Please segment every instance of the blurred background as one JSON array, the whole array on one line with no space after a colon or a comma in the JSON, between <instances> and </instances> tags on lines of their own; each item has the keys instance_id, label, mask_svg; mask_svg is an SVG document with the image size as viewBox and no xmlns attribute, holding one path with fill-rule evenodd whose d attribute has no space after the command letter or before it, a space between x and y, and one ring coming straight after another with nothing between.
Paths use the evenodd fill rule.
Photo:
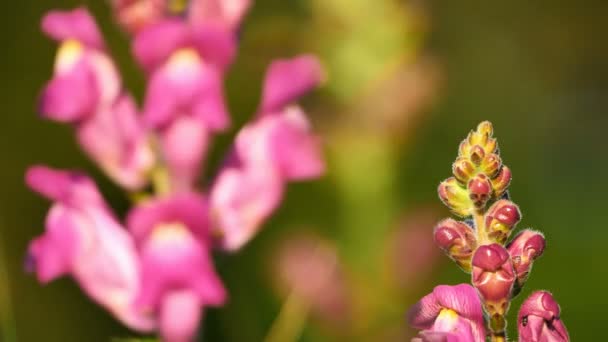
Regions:
<instances>
[{"instance_id":1,"label":"blurred background","mask_svg":"<svg viewBox=\"0 0 608 342\"><path fill-rule=\"evenodd\" d=\"M413 334L404 320L407 309L437 284L458 284L470 280L431 244L433 223L449 215L436 196L436 185L450 174L458 144L481 120L492 120L503 158L514 174L510 193L525 215L519 226L543 230L549 243L521 295L514 301L508 318L512 338L520 302L535 289L550 289L562 307L564 320L574 341L590 341L605 333L606 270L608 167L608 46L606 42L608 2L599 0L575 1L556 0L491 2L487 1L307 0L256 0L242 28L240 53L226 83L228 100L235 123L231 132L217 138L206 174L213 174L238 127L248 120L257 104L264 69L272 59L307 52L317 53L328 70L329 82L302 102L323 138L329 173L320 181L291 185L282 206L252 243L235 255L216 255L217 266L230 293L230 303L224 308L207 311L201 341L407 341ZM84 169L95 177L107 199L121 216L128 208L128 199L81 154L69 127L40 120L35 112L38 93L50 75L56 46L39 32L39 21L45 10L86 5L98 19L128 86L141 100L145 80L130 56L127 38L112 21L110 9L103 0L21 1L4 1L0 14L1 42L0 189L0 341L105 341L134 336L86 298L70 279L65 278L43 287L23 272L22 262L28 241L42 231L48 203L24 187L23 174L28 164L45 163L55 167Z\"/></svg>"}]
</instances>

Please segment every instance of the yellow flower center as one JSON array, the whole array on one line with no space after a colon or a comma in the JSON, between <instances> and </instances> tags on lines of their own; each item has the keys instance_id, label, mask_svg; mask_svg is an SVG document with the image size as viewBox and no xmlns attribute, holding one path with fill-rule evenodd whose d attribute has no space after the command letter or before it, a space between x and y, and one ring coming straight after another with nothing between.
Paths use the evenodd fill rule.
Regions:
<instances>
[{"instance_id":1,"label":"yellow flower center","mask_svg":"<svg viewBox=\"0 0 608 342\"><path fill-rule=\"evenodd\" d=\"M84 51L84 46L78 41L74 39L67 39L61 43L58 49L55 60L55 69L57 72L61 72L69 70L80 58Z\"/></svg>"},{"instance_id":2,"label":"yellow flower center","mask_svg":"<svg viewBox=\"0 0 608 342\"><path fill-rule=\"evenodd\" d=\"M165 223L157 225L153 230L150 237L151 240L158 243L162 243L182 241L188 238L192 235L191 234L187 227L184 224L175 222L177 223Z\"/></svg>"}]
</instances>

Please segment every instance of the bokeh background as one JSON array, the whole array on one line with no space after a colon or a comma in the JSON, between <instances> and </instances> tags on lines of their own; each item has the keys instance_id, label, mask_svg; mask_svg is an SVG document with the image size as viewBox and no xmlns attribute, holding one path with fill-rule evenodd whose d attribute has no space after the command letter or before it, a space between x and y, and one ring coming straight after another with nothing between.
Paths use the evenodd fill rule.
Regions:
<instances>
[{"instance_id":1,"label":"bokeh background","mask_svg":"<svg viewBox=\"0 0 608 342\"><path fill-rule=\"evenodd\" d=\"M227 80L228 101L235 123L233 131L218 138L207 168L215 169L237 128L249 118L257 104L264 67L273 59L310 51L319 55L328 70L328 82L303 102L324 139L329 173L320 181L292 185L282 206L252 243L236 255L217 255L217 266L232 297L227 307L208 311L201 339L213 341L290 341L405 341L414 333L406 327L404 312L437 284L466 283L470 280L431 245L433 223L449 214L436 197L436 185L449 174L459 141L481 120L492 120L504 160L515 173L510 193L525 215L520 226L543 230L549 243L522 294L514 301L509 318L512 338L516 312L523 298L534 289L550 289L562 306L562 317L574 341L591 341L605 335L607 265L608 123L608 1L531 1L257 0L242 27L240 52ZM40 120L36 113L36 97L50 75L56 46L39 32L39 19L49 8L70 8L84 4L96 15L128 85L141 100L145 80L130 57L127 38L113 23L108 5L102 0L5 1L1 6L0 103L0 341L105 341L134 336L86 298L69 278L42 287L23 271L22 262L28 241L41 232L48 204L23 186L23 172L29 164L46 163L56 167L84 169L94 176L117 213L125 214L129 200L81 154L68 127Z\"/></svg>"}]
</instances>

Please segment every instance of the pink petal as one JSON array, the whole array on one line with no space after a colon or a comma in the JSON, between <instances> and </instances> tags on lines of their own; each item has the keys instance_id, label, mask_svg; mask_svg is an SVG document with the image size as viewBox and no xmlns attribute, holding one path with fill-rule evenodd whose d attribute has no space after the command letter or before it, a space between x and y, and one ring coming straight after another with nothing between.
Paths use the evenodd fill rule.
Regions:
<instances>
[{"instance_id":1,"label":"pink petal","mask_svg":"<svg viewBox=\"0 0 608 342\"><path fill-rule=\"evenodd\" d=\"M193 187L200 174L202 161L204 159L209 142L209 134L207 129L200 120L190 117L183 116L177 119L166 129L161 134L161 142L163 155L169 171L171 191L177 192L190 191Z\"/></svg>"},{"instance_id":2,"label":"pink petal","mask_svg":"<svg viewBox=\"0 0 608 342\"><path fill-rule=\"evenodd\" d=\"M268 69L264 83L262 103L259 111L266 114L282 110L282 108L290 104L319 84L324 79L322 68L318 60L313 55L303 55L292 59L278 60L272 63Z\"/></svg>"},{"instance_id":3,"label":"pink petal","mask_svg":"<svg viewBox=\"0 0 608 342\"><path fill-rule=\"evenodd\" d=\"M54 76L47 84L42 92L39 102L39 110L45 117L62 122L75 122L85 118L94 111L99 99L100 90L96 81L93 71L85 59L81 59L72 69L64 73Z\"/></svg>"},{"instance_id":4,"label":"pink petal","mask_svg":"<svg viewBox=\"0 0 608 342\"><path fill-rule=\"evenodd\" d=\"M100 50L104 50L104 44L103 39L94 19L86 8L78 8L71 11L61 11L57 10L48 12L44 17L41 25L44 32L55 40L62 41L60 40L74 39L82 42L89 47Z\"/></svg>"},{"instance_id":5,"label":"pink petal","mask_svg":"<svg viewBox=\"0 0 608 342\"><path fill-rule=\"evenodd\" d=\"M196 334L202 315L203 310L201 301L193 291L185 290L173 291L164 296L161 304L160 319L160 332L165 342L188 342L192 341Z\"/></svg>"}]
</instances>

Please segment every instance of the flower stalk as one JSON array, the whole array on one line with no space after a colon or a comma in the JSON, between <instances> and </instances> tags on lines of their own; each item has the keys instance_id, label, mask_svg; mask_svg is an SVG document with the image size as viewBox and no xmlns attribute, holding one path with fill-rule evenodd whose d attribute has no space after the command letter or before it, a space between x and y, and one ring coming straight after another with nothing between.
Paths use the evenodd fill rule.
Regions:
<instances>
[{"instance_id":1,"label":"flower stalk","mask_svg":"<svg viewBox=\"0 0 608 342\"><path fill-rule=\"evenodd\" d=\"M485 335L493 342L507 341L506 329L507 323L506 316L513 298L519 294L529 276L533 263L544 251L545 239L543 234L527 229L522 231L509 242L509 237L522 217L519 207L509 199L508 187L511 180L511 170L502 163L491 123L485 120L460 143L458 156L452 167L453 176L440 183L438 190L439 197L452 213L465 220L444 219L435 228L435 240L439 247L466 272L471 274L471 281L484 312L482 323L487 331ZM540 291L532 294L520 311L519 342L554 341L567 342L569 338L565 327L559 318L559 307L550 294ZM414 341L434 341L439 337L449 341L467 341L484 342L485 338L470 338L467 332L470 327L453 325L447 330L445 324L436 324L439 317L435 318L435 324L423 326L415 323L431 309L422 301L416 305L424 307L410 321L412 325L426 329ZM533 318L534 326L528 323ZM557 323L561 329L554 329ZM466 297L463 293L458 296Z\"/></svg>"}]
</instances>

